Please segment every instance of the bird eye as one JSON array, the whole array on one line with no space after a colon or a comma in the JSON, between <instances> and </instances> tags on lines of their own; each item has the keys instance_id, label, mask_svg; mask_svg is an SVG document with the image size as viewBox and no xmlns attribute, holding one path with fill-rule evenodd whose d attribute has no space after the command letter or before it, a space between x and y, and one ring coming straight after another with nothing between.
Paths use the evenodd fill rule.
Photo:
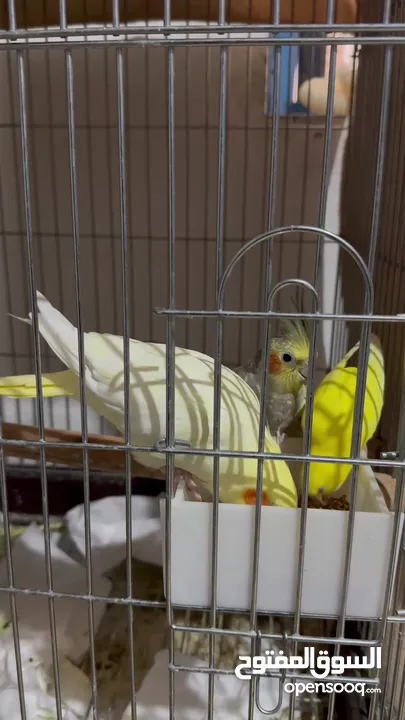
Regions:
<instances>
[{"instance_id":1,"label":"bird eye","mask_svg":"<svg viewBox=\"0 0 405 720\"><path fill-rule=\"evenodd\" d=\"M291 363L293 359L292 355L289 353L283 353L282 358L283 362L286 363Z\"/></svg>"}]
</instances>

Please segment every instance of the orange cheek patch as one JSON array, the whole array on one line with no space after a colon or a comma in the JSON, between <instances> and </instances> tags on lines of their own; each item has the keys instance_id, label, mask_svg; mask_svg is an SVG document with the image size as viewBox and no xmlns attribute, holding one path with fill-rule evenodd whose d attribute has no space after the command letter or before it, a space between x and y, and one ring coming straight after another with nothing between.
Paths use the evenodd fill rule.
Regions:
<instances>
[{"instance_id":1,"label":"orange cheek patch","mask_svg":"<svg viewBox=\"0 0 405 720\"><path fill-rule=\"evenodd\" d=\"M246 489L242 494L244 504L252 505L256 505L256 489ZM268 495L264 490L262 493L262 505L268 506L271 505Z\"/></svg>"},{"instance_id":2,"label":"orange cheek patch","mask_svg":"<svg viewBox=\"0 0 405 720\"><path fill-rule=\"evenodd\" d=\"M269 372L272 374L276 374L280 371L282 364L277 354L273 353L271 353L269 359Z\"/></svg>"}]
</instances>

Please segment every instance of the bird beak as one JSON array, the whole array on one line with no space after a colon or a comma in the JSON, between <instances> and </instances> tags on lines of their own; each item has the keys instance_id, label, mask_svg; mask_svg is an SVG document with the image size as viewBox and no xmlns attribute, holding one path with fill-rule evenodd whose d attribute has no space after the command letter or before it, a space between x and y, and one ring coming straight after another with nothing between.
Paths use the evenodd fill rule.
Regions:
<instances>
[{"instance_id":1,"label":"bird beak","mask_svg":"<svg viewBox=\"0 0 405 720\"><path fill-rule=\"evenodd\" d=\"M299 374L305 383L307 382L308 372L308 364L307 362L303 364L299 370Z\"/></svg>"}]
</instances>

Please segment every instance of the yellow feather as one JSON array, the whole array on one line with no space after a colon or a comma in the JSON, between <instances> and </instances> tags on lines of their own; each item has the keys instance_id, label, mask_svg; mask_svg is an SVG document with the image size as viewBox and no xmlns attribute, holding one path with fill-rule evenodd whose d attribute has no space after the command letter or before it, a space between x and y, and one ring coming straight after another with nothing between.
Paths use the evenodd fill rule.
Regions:
<instances>
[{"instance_id":1,"label":"yellow feather","mask_svg":"<svg viewBox=\"0 0 405 720\"><path fill-rule=\"evenodd\" d=\"M43 397L67 397L77 394L78 380L75 374L68 370L54 373L44 373L41 378L42 384L42 391ZM0 378L0 395L12 398L35 398L37 394L36 379L36 375L18 375Z\"/></svg>"},{"instance_id":2,"label":"yellow feather","mask_svg":"<svg viewBox=\"0 0 405 720\"><path fill-rule=\"evenodd\" d=\"M314 395L313 414L310 454L331 457L350 457L354 406L356 388L357 368L345 366L349 360L360 347L357 343L342 360L321 382ZM372 335L367 373L364 410L362 421L361 449L373 435L379 422L383 405L385 381L384 360L380 343L377 337ZM320 491L327 496L337 490L345 481L352 468L352 464L310 463L309 476L309 496L316 496ZM305 412L302 417L302 428L305 424Z\"/></svg>"}]
</instances>

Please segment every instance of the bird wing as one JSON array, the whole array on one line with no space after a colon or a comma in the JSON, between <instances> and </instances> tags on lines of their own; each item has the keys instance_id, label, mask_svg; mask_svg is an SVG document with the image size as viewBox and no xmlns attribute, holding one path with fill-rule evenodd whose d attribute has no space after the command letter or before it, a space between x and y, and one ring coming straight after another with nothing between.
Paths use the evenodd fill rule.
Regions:
<instances>
[{"instance_id":1,"label":"bird wing","mask_svg":"<svg viewBox=\"0 0 405 720\"><path fill-rule=\"evenodd\" d=\"M296 414L296 396L292 393L285 393L281 394L273 392L268 393L266 406L267 412L267 417L271 434L275 435L278 430L284 430L294 418Z\"/></svg>"}]
</instances>

